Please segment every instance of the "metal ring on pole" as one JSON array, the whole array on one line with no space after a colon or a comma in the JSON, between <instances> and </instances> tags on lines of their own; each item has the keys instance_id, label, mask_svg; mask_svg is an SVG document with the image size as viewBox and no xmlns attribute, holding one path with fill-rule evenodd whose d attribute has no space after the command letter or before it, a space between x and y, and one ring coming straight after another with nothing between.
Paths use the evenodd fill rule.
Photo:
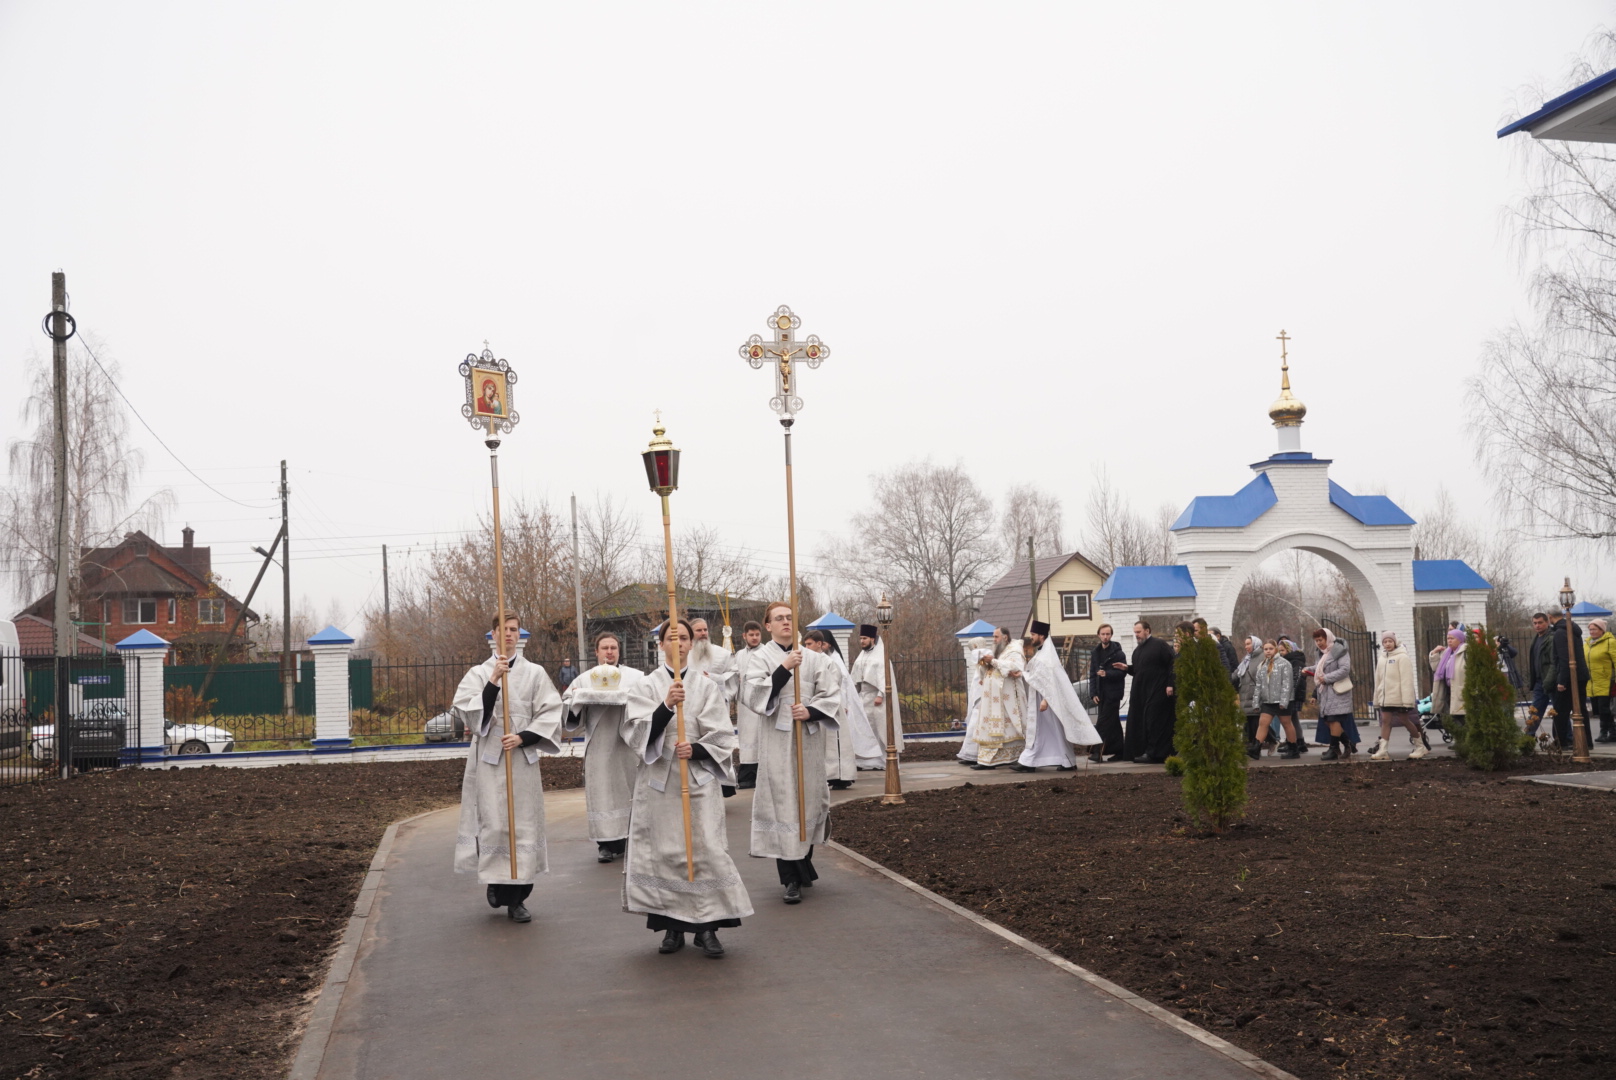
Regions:
<instances>
[{"instance_id":1,"label":"metal ring on pole","mask_svg":"<svg viewBox=\"0 0 1616 1080\"><path fill-rule=\"evenodd\" d=\"M42 327L43 332L55 342L64 342L76 335L76 322L71 314L65 311L52 311L44 316ZM52 328L52 320L59 316L65 320L68 326L67 332L59 337Z\"/></svg>"}]
</instances>

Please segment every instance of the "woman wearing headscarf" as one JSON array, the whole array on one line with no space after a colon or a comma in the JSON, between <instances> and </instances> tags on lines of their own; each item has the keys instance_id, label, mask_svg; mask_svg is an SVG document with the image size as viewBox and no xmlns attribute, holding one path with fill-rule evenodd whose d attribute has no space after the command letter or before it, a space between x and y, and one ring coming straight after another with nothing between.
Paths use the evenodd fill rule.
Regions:
<instances>
[{"instance_id":1,"label":"woman wearing headscarf","mask_svg":"<svg viewBox=\"0 0 1616 1080\"><path fill-rule=\"evenodd\" d=\"M1254 661L1256 690L1260 706L1259 724L1253 740L1247 747L1247 756L1254 760L1260 757L1262 747L1274 718L1279 717L1288 741L1282 746L1279 756L1290 760L1299 756L1295 743L1296 732L1286 714L1293 691L1295 673L1293 667L1280 655L1274 641L1263 644L1262 659Z\"/></svg>"},{"instance_id":2,"label":"woman wearing headscarf","mask_svg":"<svg viewBox=\"0 0 1616 1080\"><path fill-rule=\"evenodd\" d=\"M1233 674L1238 691L1241 707L1246 719L1246 738L1248 743L1255 741L1255 735L1261 711L1261 703L1258 699L1257 688L1257 666L1262 660L1262 639L1254 635L1243 640L1244 653Z\"/></svg>"},{"instance_id":3,"label":"woman wearing headscarf","mask_svg":"<svg viewBox=\"0 0 1616 1080\"><path fill-rule=\"evenodd\" d=\"M1596 741L1602 743L1616 742L1616 723L1613 723L1611 700L1612 681L1616 674L1616 635L1609 634L1604 618L1590 621L1588 644L1586 650L1589 672L1588 694L1591 714L1600 718L1600 731Z\"/></svg>"},{"instance_id":4,"label":"woman wearing headscarf","mask_svg":"<svg viewBox=\"0 0 1616 1080\"><path fill-rule=\"evenodd\" d=\"M1408 731L1413 749L1409 755L1410 760L1422 758L1428 751L1417 719L1418 687L1413 660L1391 631L1382 634L1382 653L1377 659L1373 703L1380 712L1380 736L1378 745L1371 755L1372 760L1390 760L1389 740L1393 725L1401 725Z\"/></svg>"},{"instance_id":5,"label":"woman wearing headscarf","mask_svg":"<svg viewBox=\"0 0 1616 1080\"><path fill-rule=\"evenodd\" d=\"M1329 749L1321 756L1321 760L1347 759L1356 751L1360 738L1355 722L1352 690L1350 653L1345 643L1338 641L1333 632L1322 626L1314 631L1313 640L1320 653L1316 666L1303 672L1315 678L1319 717L1319 736L1327 729L1330 737Z\"/></svg>"},{"instance_id":6,"label":"woman wearing headscarf","mask_svg":"<svg viewBox=\"0 0 1616 1080\"><path fill-rule=\"evenodd\" d=\"M1455 626L1447 631L1447 647L1432 651L1429 658L1434 671L1433 690L1433 712L1439 692L1445 704L1445 713L1451 717L1454 732L1464 725L1464 712L1465 632Z\"/></svg>"}]
</instances>

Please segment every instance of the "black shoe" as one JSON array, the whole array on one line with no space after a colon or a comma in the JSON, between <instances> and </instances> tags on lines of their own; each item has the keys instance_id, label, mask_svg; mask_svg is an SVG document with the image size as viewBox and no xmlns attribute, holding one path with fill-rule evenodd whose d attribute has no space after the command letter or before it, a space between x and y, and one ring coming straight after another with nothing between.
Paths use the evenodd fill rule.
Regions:
<instances>
[{"instance_id":1,"label":"black shoe","mask_svg":"<svg viewBox=\"0 0 1616 1080\"><path fill-rule=\"evenodd\" d=\"M616 856L615 852L604 848L599 848L597 855L597 863L608 864L614 861Z\"/></svg>"},{"instance_id":2,"label":"black shoe","mask_svg":"<svg viewBox=\"0 0 1616 1080\"><path fill-rule=\"evenodd\" d=\"M1076 771L1076 767L1074 764L1069 766L1057 766L1057 771ZM1094 759L1091 755L1091 760L1095 760Z\"/></svg>"},{"instance_id":3,"label":"black shoe","mask_svg":"<svg viewBox=\"0 0 1616 1080\"><path fill-rule=\"evenodd\" d=\"M1102 750L1094 750L1088 754L1089 761L1094 764L1100 764L1104 762L1104 754Z\"/></svg>"},{"instance_id":4,"label":"black shoe","mask_svg":"<svg viewBox=\"0 0 1616 1080\"><path fill-rule=\"evenodd\" d=\"M1247 743L1245 750L1248 757L1253 760L1259 760L1262 752L1262 744L1254 740L1252 740Z\"/></svg>"},{"instance_id":5,"label":"black shoe","mask_svg":"<svg viewBox=\"0 0 1616 1080\"><path fill-rule=\"evenodd\" d=\"M789 905L801 903L802 897L800 884L794 882L785 887L783 899L785 903Z\"/></svg>"},{"instance_id":6,"label":"black shoe","mask_svg":"<svg viewBox=\"0 0 1616 1080\"><path fill-rule=\"evenodd\" d=\"M841 780L831 780L827 783L832 790L845 790L851 787L853 781Z\"/></svg>"},{"instance_id":7,"label":"black shoe","mask_svg":"<svg viewBox=\"0 0 1616 1080\"><path fill-rule=\"evenodd\" d=\"M990 771L998 766L983 765L978 763L971 763L970 768L981 771Z\"/></svg>"},{"instance_id":8,"label":"black shoe","mask_svg":"<svg viewBox=\"0 0 1616 1080\"><path fill-rule=\"evenodd\" d=\"M1300 752L1295 743L1282 743L1278 755L1282 759L1294 759L1298 758Z\"/></svg>"},{"instance_id":9,"label":"black shoe","mask_svg":"<svg viewBox=\"0 0 1616 1080\"><path fill-rule=\"evenodd\" d=\"M507 910L508 917L513 921L520 923L525 923L530 922L532 917L523 903L519 902L509 906Z\"/></svg>"},{"instance_id":10,"label":"black shoe","mask_svg":"<svg viewBox=\"0 0 1616 1080\"><path fill-rule=\"evenodd\" d=\"M487 885L486 895L487 901L490 907L496 909L501 906L497 897L497 888L494 884Z\"/></svg>"},{"instance_id":11,"label":"black shoe","mask_svg":"<svg viewBox=\"0 0 1616 1080\"><path fill-rule=\"evenodd\" d=\"M1341 757L1338 747L1338 741L1332 740L1328 749L1321 756L1321 760L1326 761L1332 761L1337 760Z\"/></svg>"},{"instance_id":12,"label":"black shoe","mask_svg":"<svg viewBox=\"0 0 1616 1080\"><path fill-rule=\"evenodd\" d=\"M1148 754L1136 757L1132 759L1134 763L1141 764L1154 764L1161 763Z\"/></svg>"},{"instance_id":13,"label":"black shoe","mask_svg":"<svg viewBox=\"0 0 1616 1080\"><path fill-rule=\"evenodd\" d=\"M658 950L662 954L670 954L679 950L685 946L685 940L683 932L670 929L666 931Z\"/></svg>"},{"instance_id":14,"label":"black shoe","mask_svg":"<svg viewBox=\"0 0 1616 1080\"><path fill-rule=\"evenodd\" d=\"M1105 759L1105 763L1125 763L1132 760L1122 753L1118 753L1110 756Z\"/></svg>"},{"instance_id":15,"label":"black shoe","mask_svg":"<svg viewBox=\"0 0 1616 1080\"><path fill-rule=\"evenodd\" d=\"M695 933L694 944L702 949L706 957L713 958L720 958L724 956L724 949L718 939L716 931L709 930Z\"/></svg>"},{"instance_id":16,"label":"black shoe","mask_svg":"<svg viewBox=\"0 0 1616 1080\"><path fill-rule=\"evenodd\" d=\"M1030 773L1035 771L1035 768L1023 765L1018 762L1011 765L1010 767L1012 771L1023 773Z\"/></svg>"}]
</instances>

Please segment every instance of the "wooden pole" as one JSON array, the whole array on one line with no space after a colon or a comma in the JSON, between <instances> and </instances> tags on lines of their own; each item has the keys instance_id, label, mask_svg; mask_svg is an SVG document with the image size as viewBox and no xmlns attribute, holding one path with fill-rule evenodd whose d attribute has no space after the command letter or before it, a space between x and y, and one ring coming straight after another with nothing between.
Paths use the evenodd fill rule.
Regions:
<instances>
[{"instance_id":1,"label":"wooden pole","mask_svg":"<svg viewBox=\"0 0 1616 1080\"><path fill-rule=\"evenodd\" d=\"M800 647L800 639L797 579L795 567L794 513L790 419L786 418L781 421L784 427L785 459L785 482L788 524L788 554L789 594L793 631L793 648ZM795 771L800 843L807 840L803 759L803 742L802 725L793 719L793 727L795 742ZM801 705L801 664L793 669L794 704Z\"/></svg>"},{"instance_id":2,"label":"wooden pole","mask_svg":"<svg viewBox=\"0 0 1616 1080\"><path fill-rule=\"evenodd\" d=\"M493 520L493 537L498 625L494 635L496 655L503 657L505 652L506 612L503 584L502 549L498 467L498 442L495 431L495 423L492 417L488 420L488 443L490 450ZM502 756L505 772L510 875L514 880L518 875L516 848L517 844L514 807L513 772L511 752L502 748ZM508 679L502 677L500 698L502 709L502 736L511 733Z\"/></svg>"},{"instance_id":3,"label":"wooden pole","mask_svg":"<svg viewBox=\"0 0 1616 1080\"><path fill-rule=\"evenodd\" d=\"M661 495L664 533L667 587L668 595L668 615L663 628L663 639L668 645L668 658L676 683L681 681L679 677L681 651L680 647L673 550L671 539L671 524L669 499L667 495ZM680 786L687 865L687 881L694 881L692 821L690 798L688 761L679 759ZM682 702L675 704L676 745L687 741Z\"/></svg>"}]
</instances>

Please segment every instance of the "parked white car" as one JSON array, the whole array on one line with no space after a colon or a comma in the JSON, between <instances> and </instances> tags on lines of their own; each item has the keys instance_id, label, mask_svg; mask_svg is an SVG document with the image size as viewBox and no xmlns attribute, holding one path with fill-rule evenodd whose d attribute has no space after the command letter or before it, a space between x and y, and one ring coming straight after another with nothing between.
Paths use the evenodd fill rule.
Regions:
<instances>
[{"instance_id":1,"label":"parked white car","mask_svg":"<svg viewBox=\"0 0 1616 1080\"><path fill-rule=\"evenodd\" d=\"M234 733L214 726L193 723L181 724L165 720L165 741L169 755L196 755L231 752L234 748Z\"/></svg>"}]
</instances>

